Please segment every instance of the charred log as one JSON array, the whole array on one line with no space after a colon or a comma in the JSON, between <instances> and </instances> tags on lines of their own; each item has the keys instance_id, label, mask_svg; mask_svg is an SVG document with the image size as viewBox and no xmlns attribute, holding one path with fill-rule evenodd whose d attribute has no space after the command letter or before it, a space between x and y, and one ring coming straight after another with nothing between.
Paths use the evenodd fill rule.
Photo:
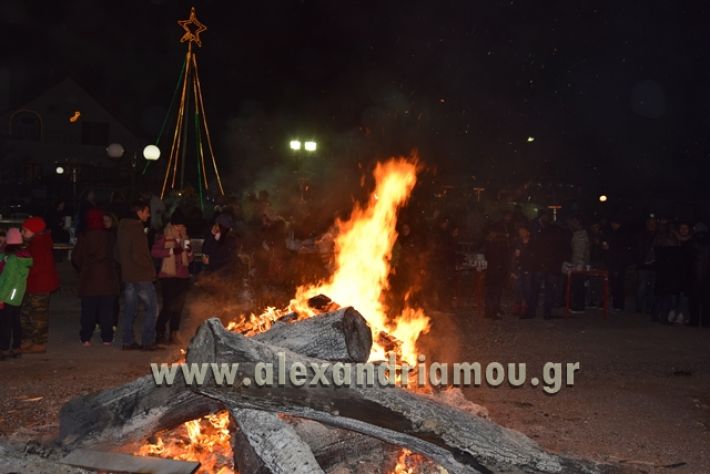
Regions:
<instances>
[{"instance_id":1,"label":"charred log","mask_svg":"<svg viewBox=\"0 0 710 474\"><path fill-rule=\"evenodd\" d=\"M311 420L292 417L287 417L287 422L292 425L302 440L308 444L322 469L327 473L350 474L365 472L373 474L386 474L393 471L396 464L396 456L400 448L372 437L355 432L328 426Z\"/></svg>"},{"instance_id":2,"label":"charred log","mask_svg":"<svg viewBox=\"0 0 710 474\"><path fill-rule=\"evenodd\" d=\"M284 413L359 432L418 452L437 462L451 472L597 472L594 467L545 452L531 440L520 433L505 429L491 422L427 398L388 385L369 387L352 385L335 387L332 364L320 374L320 384L304 386L297 385L287 376L282 383L259 386L245 383L232 386L220 386L210 378L204 385L190 387L195 391L221 401L231 409L250 408ZM323 361L284 351L278 347L227 332L217 319L210 319L200 327L189 349L188 363L239 363L238 380L255 381L255 364L269 363L276 367L283 365L286 373L291 374L296 363L307 368L306 380L311 380L315 374L314 365L320 367Z\"/></svg>"},{"instance_id":3,"label":"charred log","mask_svg":"<svg viewBox=\"0 0 710 474\"><path fill-rule=\"evenodd\" d=\"M156 385L153 376L145 376L122 386L89 394L71 400L63 406L60 412L60 440L69 447L95 443L115 441L130 442L141 440L160 430L172 429L183 423L224 409L220 403L187 389L182 378L178 376L172 386ZM365 354L369 354L372 342L369 328L363 317L352 308L344 308L335 312L292 323L279 323L270 330L254 338L272 344L281 344L291 350L329 360L366 360Z\"/></svg>"},{"instance_id":4,"label":"charred log","mask_svg":"<svg viewBox=\"0 0 710 474\"><path fill-rule=\"evenodd\" d=\"M323 314L293 323L277 323L270 330L252 337L256 340L287 349L306 356L335 361L345 361L362 362L367 361L372 347L372 336L371 331L366 321L361 314L351 307L346 307L333 312Z\"/></svg>"},{"instance_id":5,"label":"charred log","mask_svg":"<svg viewBox=\"0 0 710 474\"><path fill-rule=\"evenodd\" d=\"M222 404L187 389L181 378L171 386L164 385L158 386L152 376L144 376L132 382L115 388L93 393L72 399L60 409L60 428L59 439L65 446L70 447L107 442L116 442L127 443L141 440L160 430L173 428L183 423L223 409Z\"/></svg>"},{"instance_id":6,"label":"charred log","mask_svg":"<svg viewBox=\"0 0 710 474\"><path fill-rule=\"evenodd\" d=\"M316 474L324 472L319 465L309 445L304 442L294 429L275 414L256 410L244 409L231 409L231 416L237 427L232 433L231 439L234 455L235 465L240 472L258 474Z\"/></svg>"}]
</instances>

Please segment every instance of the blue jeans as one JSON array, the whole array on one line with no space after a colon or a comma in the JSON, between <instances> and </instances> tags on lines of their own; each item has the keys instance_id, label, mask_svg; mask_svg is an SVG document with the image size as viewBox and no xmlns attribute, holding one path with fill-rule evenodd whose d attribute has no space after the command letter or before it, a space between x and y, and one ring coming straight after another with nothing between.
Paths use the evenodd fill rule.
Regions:
<instances>
[{"instance_id":1,"label":"blue jeans","mask_svg":"<svg viewBox=\"0 0 710 474\"><path fill-rule=\"evenodd\" d=\"M155 344L156 337L157 301L156 291L153 282L126 282L124 292L125 302L123 328L123 345L131 345L134 341L134 337L133 324L136 318L138 306L138 300L140 299L144 306L144 316L141 345L148 346Z\"/></svg>"},{"instance_id":2,"label":"blue jeans","mask_svg":"<svg viewBox=\"0 0 710 474\"><path fill-rule=\"evenodd\" d=\"M561 282L561 274L546 272L537 272L532 275L532 284L530 288L527 317L535 317L538 305L540 288L544 283L544 318L549 320L552 316L552 308L559 305Z\"/></svg>"}]
</instances>

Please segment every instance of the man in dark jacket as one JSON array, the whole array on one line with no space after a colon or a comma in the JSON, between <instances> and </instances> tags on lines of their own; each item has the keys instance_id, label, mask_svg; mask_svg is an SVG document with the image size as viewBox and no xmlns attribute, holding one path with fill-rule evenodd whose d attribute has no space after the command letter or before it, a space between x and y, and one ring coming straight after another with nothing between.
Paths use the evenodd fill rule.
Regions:
<instances>
[{"instance_id":1,"label":"man in dark jacket","mask_svg":"<svg viewBox=\"0 0 710 474\"><path fill-rule=\"evenodd\" d=\"M24 342L22 348L22 352L37 353L46 352L48 337L49 307L51 294L59 288L59 281L53 254L53 240L44 220L40 217L30 217L22 223L22 236L27 243L27 248L33 260L33 264L28 275L26 296L22 306L22 329Z\"/></svg>"},{"instance_id":2,"label":"man in dark jacket","mask_svg":"<svg viewBox=\"0 0 710 474\"><path fill-rule=\"evenodd\" d=\"M710 326L710 238L708 227L702 223L697 223L694 229L694 235L692 243L692 260L689 290L689 303L690 317L688 323L689 326L696 326L701 325L705 327Z\"/></svg>"},{"instance_id":3,"label":"man in dark jacket","mask_svg":"<svg viewBox=\"0 0 710 474\"><path fill-rule=\"evenodd\" d=\"M492 227L488 232L484 248L485 257L487 261L486 280L485 307L484 316L488 319L499 319L502 293L507 282L510 273L511 251L509 245L505 226L499 224Z\"/></svg>"},{"instance_id":4,"label":"man in dark jacket","mask_svg":"<svg viewBox=\"0 0 710 474\"><path fill-rule=\"evenodd\" d=\"M531 251L534 256L534 271L530 293L531 297L527 308L527 312L521 319L534 318L537 311L539 290L543 282L545 287L544 300L544 319L552 319L552 308L558 304L561 298L562 265L571 252L571 238L566 230L553 222L545 222L536 238L532 239Z\"/></svg>"},{"instance_id":5,"label":"man in dark jacket","mask_svg":"<svg viewBox=\"0 0 710 474\"><path fill-rule=\"evenodd\" d=\"M131 206L133 216L120 220L117 235L117 242L118 258L121 268L121 276L125 285L124 294L125 302L123 328L123 350L130 350L141 349L146 350L164 349L155 343L156 336L157 300L154 282L156 276L155 267L149 249L145 223L150 219L150 207L146 201L138 201ZM139 298L144 306L144 316L141 345L134 342L134 335L133 324L136 317Z\"/></svg>"},{"instance_id":6,"label":"man in dark jacket","mask_svg":"<svg viewBox=\"0 0 710 474\"><path fill-rule=\"evenodd\" d=\"M636 311L638 313L652 314L654 307L654 294L656 275L655 263L654 242L656 237L657 223L655 216L649 216L646 221L644 230L637 236L635 244L635 260L637 272Z\"/></svg>"},{"instance_id":7,"label":"man in dark jacket","mask_svg":"<svg viewBox=\"0 0 710 474\"><path fill-rule=\"evenodd\" d=\"M633 259L633 249L632 240L623 225L622 220L618 216L610 220L610 227L605 246L608 251L608 260L609 282L611 292L613 311L623 311L625 305L626 291L625 282L626 272Z\"/></svg>"},{"instance_id":8,"label":"man in dark jacket","mask_svg":"<svg viewBox=\"0 0 710 474\"><path fill-rule=\"evenodd\" d=\"M81 299L80 340L84 346L90 346L92 338L97 322L101 330L101 338L104 345L111 345L113 338L114 309L115 301L120 291L120 286L114 249L115 241L113 234L105 228L103 220L104 213L97 208L92 208L87 211L86 220L86 231L79 236L71 256L71 262L79 274L78 294Z\"/></svg>"}]
</instances>

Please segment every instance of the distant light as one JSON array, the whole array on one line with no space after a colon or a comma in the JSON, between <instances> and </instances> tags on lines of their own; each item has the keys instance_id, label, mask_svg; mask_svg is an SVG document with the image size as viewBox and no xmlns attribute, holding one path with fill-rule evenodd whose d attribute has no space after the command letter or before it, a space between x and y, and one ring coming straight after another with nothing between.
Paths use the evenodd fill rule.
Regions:
<instances>
[{"instance_id":1,"label":"distant light","mask_svg":"<svg viewBox=\"0 0 710 474\"><path fill-rule=\"evenodd\" d=\"M143 157L147 160L151 161L155 161L160 158L161 152L159 148L155 145L150 144L146 146L143 150Z\"/></svg>"},{"instance_id":2,"label":"distant light","mask_svg":"<svg viewBox=\"0 0 710 474\"><path fill-rule=\"evenodd\" d=\"M78 111L74 111L72 115L69 118L69 122L72 123L77 123L81 116L81 112L77 110Z\"/></svg>"},{"instance_id":3,"label":"distant light","mask_svg":"<svg viewBox=\"0 0 710 474\"><path fill-rule=\"evenodd\" d=\"M57 166L55 171L56 173L56 174L60 175L64 174L64 168L60 166Z\"/></svg>"},{"instance_id":4,"label":"distant light","mask_svg":"<svg viewBox=\"0 0 710 474\"><path fill-rule=\"evenodd\" d=\"M301 149L301 142L298 140L291 140L289 144L290 148L295 151L297 151Z\"/></svg>"},{"instance_id":5,"label":"distant light","mask_svg":"<svg viewBox=\"0 0 710 474\"><path fill-rule=\"evenodd\" d=\"M603 202L601 203L607 202L608 198L606 195L600 195L599 198L599 202Z\"/></svg>"},{"instance_id":6,"label":"distant light","mask_svg":"<svg viewBox=\"0 0 710 474\"><path fill-rule=\"evenodd\" d=\"M304 147L306 151L313 152L317 150L317 143L314 141L307 141L304 143Z\"/></svg>"},{"instance_id":7,"label":"distant light","mask_svg":"<svg viewBox=\"0 0 710 474\"><path fill-rule=\"evenodd\" d=\"M106 149L106 151L109 157L113 159L117 159L121 158L124 154L125 151L123 146L118 143L114 143L109 145Z\"/></svg>"},{"instance_id":8,"label":"distant light","mask_svg":"<svg viewBox=\"0 0 710 474\"><path fill-rule=\"evenodd\" d=\"M530 136L527 138L527 142L530 143L534 142L535 141L535 137Z\"/></svg>"}]
</instances>

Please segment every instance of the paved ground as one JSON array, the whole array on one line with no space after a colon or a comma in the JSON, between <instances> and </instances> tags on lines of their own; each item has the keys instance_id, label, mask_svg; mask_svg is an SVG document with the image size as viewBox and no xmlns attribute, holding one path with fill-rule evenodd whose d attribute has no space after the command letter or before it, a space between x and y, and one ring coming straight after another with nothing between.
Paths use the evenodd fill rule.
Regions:
<instances>
[{"instance_id":1,"label":"paved ground","mask_svg":"<svg viewBox=\"0 0 710 474\"><path fill-rule=\"evenodd\" d=\"M557 395L546 395L538 388L471 388L465 390L466 397L486 407L493 419L502 424L522 431L548 448L568 454L628 465L631 472L709 473L710 466L710 331L652 324L639 315L617 314L604 322L600 313L592 312L568 320L556 319L551 321L506 319L489 322L462 311L455 314L435 314L433 331L426 338L428 359L442 362L473 361L527 362L530 377L538 374L544 362L581 362L575 387L564 387ZM72 273L62 266L64 289L53 299L49 349L45 355L25 355L22 359L0 362L0 440L50 439L57 433L57 414L62 404L76 395L123 383L147 372L149 362L178 359L178 353L122 352L118 346L103 347L95 335L96 346L85 348L78 343L78 300L74 295Z\"/></svg>"}]
</instances>

